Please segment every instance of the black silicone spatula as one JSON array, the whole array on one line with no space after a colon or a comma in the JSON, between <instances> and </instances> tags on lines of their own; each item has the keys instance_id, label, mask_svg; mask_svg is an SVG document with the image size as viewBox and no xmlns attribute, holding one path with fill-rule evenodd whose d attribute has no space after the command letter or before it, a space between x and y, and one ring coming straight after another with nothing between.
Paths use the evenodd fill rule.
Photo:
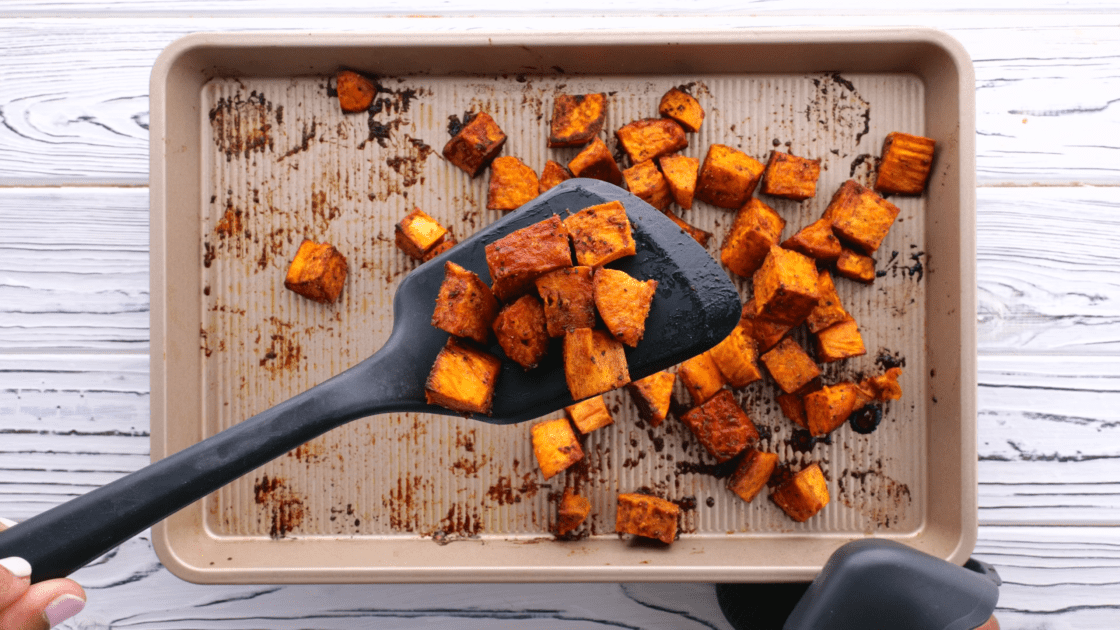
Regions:
<instances>
[{"instance_id":1,"label":"black silicone spatula","mask_svg":"<svg viewBox=\"0 0 1120 630\"><path fill-rule=\"evenodd\" d=\"M629 216L638 254L609 264L639 279L656 279L659 283L649 312L644 340L626 351L631 378L636 380L698 354L724 339L739 321L742 306L736 289L720 266L694 240L653 207L615 186L594 180L579 179L567 181L413 271L401 282L394 299L394 327L388 342L371 357L339 375L279 405L169 457L0 533L0 557L19 556L31 562L34 582L67 575L163 518L323 433L352 420L385 412L455 413L426 403L424 387L429 370L449 335L429 324L448 259L490 281L483 248L501 237L556 214L562 218L587 207L614 200L621 200ZM507 359L498 378L491 416L474 416L477 420L504 425L536 418L571 404L559 352L551 352L548 359L529 373ZM496 343L490 351L504 357Z\"/></svg>"}]
</instances>

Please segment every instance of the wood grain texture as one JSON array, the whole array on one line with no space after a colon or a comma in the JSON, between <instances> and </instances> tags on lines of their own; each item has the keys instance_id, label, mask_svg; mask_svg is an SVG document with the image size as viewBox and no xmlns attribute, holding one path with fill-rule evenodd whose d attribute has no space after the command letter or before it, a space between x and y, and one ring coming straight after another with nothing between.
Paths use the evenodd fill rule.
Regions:
<instances>
[{"instance_id":1,"label":"wood grain texture","mask_svg":"<svg viewBox=\"0 0 1120 630\"><path fill-rule=\"evenodd\" d=\"M851 26L895 26L900 23L942 28L962 41L974 61L977 80L978 178L983 185L1014 183L1106 183L1120 181L1120 143L1097 132L1120 122L1120 16L1113 14L1012 15L973 13L913 13L903 18L872 13L858 17L795 15L728 16L718 19L683 16L675 19L603 17L590 24L583 18L537 19L495 16L465 24L452 19L396 20L267 17L198 19L165 17L107 18L97 20L11 19L0 22L0 74L6 87L0 98L0 141L12 148L0 154L0 185L147 183L148 80L152 64L163 47L184 34L202 30L386 30L398 32L457 29L530 30L634 28L667 29Z\"/></svg>"}]
</instances>

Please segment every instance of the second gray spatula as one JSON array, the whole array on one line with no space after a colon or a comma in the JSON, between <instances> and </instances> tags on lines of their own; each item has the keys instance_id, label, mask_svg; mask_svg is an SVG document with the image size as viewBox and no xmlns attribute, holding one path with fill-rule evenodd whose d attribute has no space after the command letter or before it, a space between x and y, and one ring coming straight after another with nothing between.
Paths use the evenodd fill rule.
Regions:
<instances>
[{"instance_id":1,"label":"second gray spatula","mask_svg":"<svg viewBox=\"0 0 1120 630\"><path fill-rule=\"evenodd\" d=\"M626 208L638 254L608 264L639 279L656 279L658 284L641 342L625 351L633 381L702 353L726 337L740 320L741 305L737 290L719 264L695 241L655 208L615 186L594 180L574 179L561 184L420 267L403 279L394 297L394 327L388 342L368 359L315 387L167 458L0 533L0 557L19 556L31 562L34 582L67 575L146 528L243 475L334 428L355 419L390 412L455 413L426 403L425 382L437 355L449 336L429 323L444 274L444 262L450 260L490 281L484 247L506 235L557 214L562 218L591 206L618 200ZM536 418L571 404L559 351L551 353L537 368L528 371L505 359L496 384L491 415L472 417L484 423L509 424ZM496 344L489 351L504 358Z\"/></svg>"}]
</instances>

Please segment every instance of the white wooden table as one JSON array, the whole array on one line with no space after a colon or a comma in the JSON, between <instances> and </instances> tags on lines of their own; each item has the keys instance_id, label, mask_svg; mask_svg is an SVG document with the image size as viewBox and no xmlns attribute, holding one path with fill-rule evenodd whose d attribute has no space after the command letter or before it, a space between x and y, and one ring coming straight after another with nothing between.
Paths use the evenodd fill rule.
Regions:
<instances>
[{"instance_id":1,"label":"white wooden table","mask_svg":"<svg viewBox=\"0 0 1120 630\"><path fill-rule=\"evenodd\" d=\"M154 58L169 43L187 32L238 29L387 30L650 27L660 14L680 13L674 24L755 27L919 25L944 29L964 43L976 70L978 196L980 538L973 555L996 565L1004 580L997 612L1004 628L1117 628L1120 622L1120 271L1120 3L1114 1L914 2L903 12L891 2L802 0L685 3L649 0L547 2L469 3L452 0L306 1L278 0L192 1L169 5L151 0L12 0L0 6L0 513L19 521L145 465L149 459L148 80ZM197 586L179 580L160 565L145 534L75 575L89 592L89 606L67 628L521 628L725 628L711 584L463 584L412 586Z\"/></svg>"}]
</instances>

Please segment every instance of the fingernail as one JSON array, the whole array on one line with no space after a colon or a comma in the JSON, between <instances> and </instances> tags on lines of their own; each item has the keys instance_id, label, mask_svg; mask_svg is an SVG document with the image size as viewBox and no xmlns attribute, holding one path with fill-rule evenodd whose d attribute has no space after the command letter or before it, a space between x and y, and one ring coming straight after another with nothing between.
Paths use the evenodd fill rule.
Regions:
<instances>
[{"instance_id":1,"label":"fingernail","mask_svg":"<svg viewBox=\"0 0 1120 630\"><path fill-rule=\"evenodd\" d=\"M84 607L86 602L80 598L71 594L67 594L59 597L52 601L45 609L44 616L50 627L53 627L81 612Z\"/></svg>"},{"instance_id":2,"label":"fingernail","mask_svg":"<svg viewBox=\"0 0 1120 630\"><path fill-rule=\"evenodd\" d=\"M23 578L30 577L32 570L31 566L25 559L18 557L9 557L0 560L0 565L18 578Z\"/></svg>"},{"instance_id":3,"label":"fingernail","mask_svg":"<svg viewBox=\"0 0 1120 630\"><path fill-rule=\"evenodd\" d=\"M15 526L19 523L2 517L0 517L0 524L4 525L7 529Z\"/></svg>"}]
</instances>

